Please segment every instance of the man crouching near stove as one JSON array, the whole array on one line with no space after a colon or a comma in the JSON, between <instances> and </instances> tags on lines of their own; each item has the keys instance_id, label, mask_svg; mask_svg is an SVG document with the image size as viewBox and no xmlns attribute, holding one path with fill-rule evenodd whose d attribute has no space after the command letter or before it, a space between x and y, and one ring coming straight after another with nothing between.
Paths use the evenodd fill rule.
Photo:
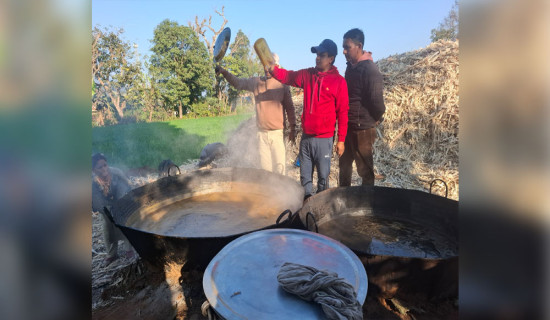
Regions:
<instances>
[{"instance_id":1,"label":"man crouching near stove","mask_svg":"<svg viewBox=\"0 0 550 320\"><path fill-rule=\"evenodd\" d=\"M114 225L107 215L104 208L108 206L108 209L119 199L131 190L130 183L127 177L118 168L109 167L105 156L101 153L97 153L92 156L92 211L102 213L103 223L103 227L104 243L107 253L105 265L108 265L118 258L118 241L122 240L126 258L131 260L135 257L134 250L127 239L119 228Z\"/></svg>"}]
</instances>

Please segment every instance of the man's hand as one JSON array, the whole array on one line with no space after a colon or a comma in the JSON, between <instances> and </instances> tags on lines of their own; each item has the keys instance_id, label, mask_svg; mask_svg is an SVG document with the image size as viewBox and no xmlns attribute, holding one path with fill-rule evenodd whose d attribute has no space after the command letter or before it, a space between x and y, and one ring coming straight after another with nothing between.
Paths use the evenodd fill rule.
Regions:
<instances>
[{"instance_id":1,"label":"man's hand","mask_svg":"<svg viewBox=\"0 0 550 320\"><path fill-rule=\"evenodd\" d=\"M344 142L337 142L336 149L338 156L341 157L344 152L345 148Z\"/></svg>"},{"instance_id":2,"label":"man's hand","mask_svg":"<svg viewBox=\"0 0 550 320\"><path fill-rule=\"evenodd\" d=\"M265 72L270 74L273 75L274 66L276 65L272 64L270 65L264 66L264 68Z\"/></svg>"},{"instance_id":3,"label":"man's hand","mask_svg":"<svg viewBox=\"0 0 550 320\"><path fill-rule=\"evenodd\" d=\"M289 135L289 141L293 144L291 145L295 145L296 135L296 134L295 130L290 130Z\"/></svg>"}]
</instances>

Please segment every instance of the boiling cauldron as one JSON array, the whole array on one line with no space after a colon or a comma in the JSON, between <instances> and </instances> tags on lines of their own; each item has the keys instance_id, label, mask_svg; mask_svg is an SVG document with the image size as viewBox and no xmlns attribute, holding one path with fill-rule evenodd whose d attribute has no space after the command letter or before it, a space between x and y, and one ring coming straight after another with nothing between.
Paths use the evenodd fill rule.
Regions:
<instances>
[{"instance_id":1,"label":"boiling cauldron","mask_svg":"<svg viewBox=\"0 0 550 320\"><path fill-rule=\"evenodd\" d=\"M458 202L422 191L374 186L358 186L356 187L339 187L326 190L308 199L298 213L301 221L308 230L318 232L341 242L357 254L365 266L369 279L369 294L376 294L387 298L396 297L410 297L428 299L444 299L458 297Z\"/></svg>"},{"instance_id":2,"label":"boiling cauldron","mask_svg":"<svg viewBox=\"0 0 550 320\"><path fill-rule=\"evenodd\" d=\"M245 168L222 168L208 170L199 170L186 174L166 177L133 190L115 203L110 212L114 222L122 231L142 258L153 265L161 266L169 262L183 263L185 267L204 269L212 258L228 243L242 235L259 230L273 228L292 228L298 220L296 212L302 205L304 190L295 180L259 169Z\"/></svg>"}]
</instances>

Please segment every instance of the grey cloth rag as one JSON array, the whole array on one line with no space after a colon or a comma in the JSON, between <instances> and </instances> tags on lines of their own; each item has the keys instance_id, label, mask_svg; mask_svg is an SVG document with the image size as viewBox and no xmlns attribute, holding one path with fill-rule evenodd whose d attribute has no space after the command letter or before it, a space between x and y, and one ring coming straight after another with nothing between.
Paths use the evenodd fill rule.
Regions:
<instances>
[{"instance_id":1,"label":"grey cloth rag","mask_svg":"<svg viewBox=\"0 0 550 320\"><path fill-rule=\"evenodd\" d=\"M281 267L277 276L277 280L283 289L288 292L297 295L302 299L320 304L327 319L347 320L348 319L359 320L363 319L362 308L361 304L357 300L356 293L352 285L348 283L345 279L339 278L337 273L319 270L314 267L285 262Z\"/></svg>"}]
</instances>

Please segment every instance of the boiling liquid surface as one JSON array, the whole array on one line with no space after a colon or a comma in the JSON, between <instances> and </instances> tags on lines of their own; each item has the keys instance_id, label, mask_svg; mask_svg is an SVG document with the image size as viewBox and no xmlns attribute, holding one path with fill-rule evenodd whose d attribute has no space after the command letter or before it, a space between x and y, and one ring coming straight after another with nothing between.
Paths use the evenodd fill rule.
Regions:
<instances>
[{"instance_id":1,"label":"boiling liquid surface","mask_svg":"<svg viewBox=\"0 0 550 320\"><path fill-rule=\"evenodd\" d=\"M277 217L287 208L282 208L281 204L266 195L252 193L230 192L216 192L207 194L196 196L163 207L148 214L146 209L138 211L131 215L126 224L129 227L165 236L192 237L222 237L251 231L275 224Z\"/></svg>"},{"instance_id":2,"label":"boiling liquid surface","mask_svg":"<svg viewBox=\"0 0 550 320\"><path fill-rule=\"evenodd\" d=\"M458 255L458 248L457 241L442 233L432 228L408 221L362 214L357 211L341 215L331 220L321 221L318 225L320 233L339 241L353 250L374 255L385 255L412 258L431 258L435 259L452 257Z\"/></svg>"}]
</instances>

